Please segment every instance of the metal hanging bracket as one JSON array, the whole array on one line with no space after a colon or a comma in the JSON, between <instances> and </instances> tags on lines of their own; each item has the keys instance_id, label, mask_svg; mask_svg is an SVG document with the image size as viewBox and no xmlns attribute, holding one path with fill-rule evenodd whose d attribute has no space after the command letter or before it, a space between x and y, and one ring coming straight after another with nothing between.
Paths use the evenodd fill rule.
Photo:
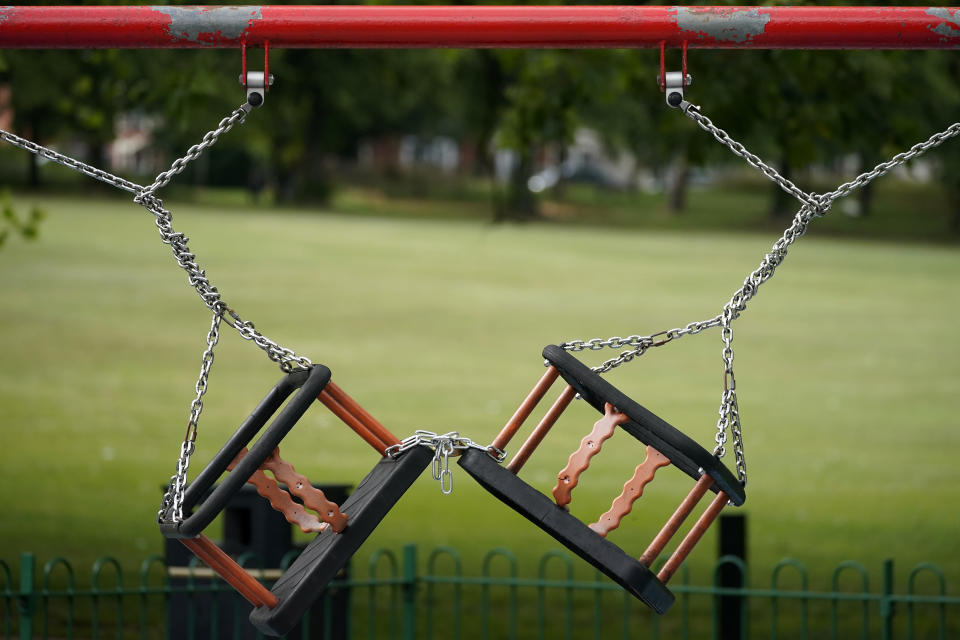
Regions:
<instances>
[{"instance_id":1,"label":"metal hanging bracket","mask_svg":"<svg viewBox=\"0 0 960 640\"><path fill-rule=\"evenodd\" d=\"M670 107L679 108L685 103L684 96L684 89L692 83L692 78L687 72L687 42L683 40L682 49L682 72L667 72L665 60L666 50L666 41L661 41L660 46L660 73L658 79L658 85L665 94L666 102Z\"/></svg>"},{"instance_id":2,"label":"metal hanging bracket","mask_svg":"<svg viewBox=\"0 0 960 640\"><path fill-rule=\"evenodd\" d=\"M239 79L242 86L247 90L247 101L244 107L248 110L262 106L264 102L266 93L273 84L275 79L273 75L269 73L269 42L264 42L264 71L247 71L247 43L241 43L242 63L242 72Z\"/></svg>"}]
</instances>

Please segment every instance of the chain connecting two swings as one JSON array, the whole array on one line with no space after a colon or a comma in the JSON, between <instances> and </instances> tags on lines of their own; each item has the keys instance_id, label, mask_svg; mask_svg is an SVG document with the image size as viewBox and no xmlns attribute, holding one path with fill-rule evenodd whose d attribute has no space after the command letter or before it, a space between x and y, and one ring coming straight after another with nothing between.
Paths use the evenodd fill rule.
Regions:
<instances>
[{"instance_id":1,"label":"chain connecting two swings","mask_svg":"<svg viewBox=\"0 0 960 640\"><path fill-rule=\"evenodd\" d=\"M732 325L758 291L759 287L773 277L775 270L785 259L790 246L806 233L809 223L815 218L825 216L835 201L960 134L960 121L920 142L829 192L820 194L802 190L717 126L694 105L684 98L683 90L692 83L687 71L687 45L683 42L683 72L665 73L665 45L661 46L661 72L657 82L666 94L667 104L681 111L718 142L800 202L800 206L791 223L764 257L759 266L746 277L743 284L723 307L719 314L706 320L691 322L684 327L661 331L650 335L567 341L558 345L563 349L573 351L631 348L593 368L595 372L604 373L643 355L649 348L662 346L687 335L693 335L714 327L721 327L723 375L723 386L716 433L714 454L720 459L725 455L728 433L732 435L737 477L744 486L747 478L734 366L733 333Z\"/></svg>"},{"instance_id":2,"label":"chain connecting two swings","mask_svg":"<svg viewBox=\"0 0 960 640\"><path fill-rule=\"evenodd\" d=\"M449 467L449 459L459 455L465 450L474 449L491 454L499 464L503 462L506 456L506 452L491 446L480 445L454 431L441 434L425 430L417 430L414 434L404 439L400 443L387 448L386 453L387 457L395 458L404 452L416 446L426 446L434 449L434 456L432 464L432 478L440 483L441 492L445 495L452 493L453 484L452 477Z\"/></svg>"}]
</instances>

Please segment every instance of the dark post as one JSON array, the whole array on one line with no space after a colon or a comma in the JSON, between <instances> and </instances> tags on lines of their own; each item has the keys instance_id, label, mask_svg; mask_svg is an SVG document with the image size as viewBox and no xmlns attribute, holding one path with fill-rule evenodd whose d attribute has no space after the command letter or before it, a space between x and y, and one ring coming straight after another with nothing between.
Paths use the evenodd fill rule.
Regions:
<instances>
[{"instance_id":1,"label":"dark post","mask_svg":"<svg viewBox=\"0 0 960 640\"><path fill-rule=\"evenodd\" d=\"M402 638L406 640L415 640L417 627L416 610L417 564L416 544L406 544L403 549L403 591Z\"/></svg>"},{"instance_id":2,"label":"dark post","mask_svg":"<svg viewBox=\"0 0 960 640\"><path fill-rule=\"evenodd\" d=\"M894 560L888 558L883 561L883 597L879 603L879 609L882 620L881 631L881 636L882 640L891 640L893 636L894 603L893 599L894 591Z\"/></svg>"},{"instance_id":3,"label":"dark post","mask_svg":"<svg viewBox=\"0 0 960 640\"><path fill-rule=\"evenodd\" d=\"M21 558L20 593L18 599L19 618L20 620L19 633L21 640L31 640L33 636L33 623L35 604L35 561L34 554L30 552L22 552Z\"/></svg>"},{"instance_id":4,"label":"dark post","mask_svg":"<svg viewBox=\"0 0 960 640\"><path fill-rule=\"evenodd\" d=\"M719 520L719 557L731 556L741 559L745 564L747 559L746 536L746 519L743 513L722 514ZM746 629L743 615L744 597L740 595L721 595L720 599L719 614L719 637L732 640L744 637ZM744 587L744 577L739 567L731 563L726 563L719 568L719 587L738 589Z\"/></svg>"}]
</instances>

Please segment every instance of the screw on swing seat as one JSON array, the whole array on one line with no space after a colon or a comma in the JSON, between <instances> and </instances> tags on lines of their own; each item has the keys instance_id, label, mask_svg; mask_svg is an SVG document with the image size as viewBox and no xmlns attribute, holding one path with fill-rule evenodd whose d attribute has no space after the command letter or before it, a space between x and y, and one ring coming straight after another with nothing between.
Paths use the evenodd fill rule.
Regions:
<instances>
[{"instance_id":1,"label":"screw on swing seat","mask_svg":"<svg viewBox=\"0 0 960 640\"><path fill-rule=\"evenodd\" d=\"M733 474L709 451L628 397L560 347L548 346L542 353L549 367L492 444L503 450L556 381L561 377L568 384L506 467L501 467L491 456L479 451L465 451L458 463L486 489L626 589L658 613L666 613L675 599L665 585L727 503L742 505L745 499L744 489ZM619 428L646 445L645 456L607 511L588 525L567 511L575 488L596 455ZM638 559L605 538L629 514L658 469L673 465L695 480L695 484ZM558 474L552 500L528 484L517 475L575 397L579 396L603 414ZM717 494L657 574L650 568L708 490Z\"/></svg>"},{"instance_id":2,"label":"screw on swing seat","mask_svg":"<svg viewBox=\"0 0 960 640\"><path fill-rule=\"evenodd\" d=\"M289 631L415 480L431 462L435 453L427 446L415 445L396 455L385 456L386 450L400 441L332 381L329 369L320 364L288 374L273 388L184 492L183 511L190 514L179 523L172 522L168 512L159 525L165 537L180 539L187 548L222 577L254 606L250 620L261 632L279 636ZM247 481L292 523L318 534L269 590L202 533ZM279 444L316 399L321 402L367 442L383 457L344 503L338 507L279 455ZM263 433L248 450L249 443L262 429ZM279 413L265 430L264 425L279 409ZM228 470L218 486L212 486Z\"/></svg>"}]
</instances>

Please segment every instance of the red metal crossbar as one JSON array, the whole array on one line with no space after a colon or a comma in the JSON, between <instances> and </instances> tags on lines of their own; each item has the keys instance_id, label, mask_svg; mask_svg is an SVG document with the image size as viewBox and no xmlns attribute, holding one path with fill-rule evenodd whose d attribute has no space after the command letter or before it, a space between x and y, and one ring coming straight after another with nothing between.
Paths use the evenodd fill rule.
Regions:
<instances>
[{"instance_id":1,"label":"red metal crossbar","mask_svg":"<svg viewBox=\"0 0 960 640\"><path fill-rule=\"evenodd\" d=\"M691 48L826 49L907 49L960 48L960 14L956 7L679 7L651 6L269 6L217 7L53 6L21 7L0 7L0 48L185 48L261 46L265 43L282 48L621 48L680 47L686 41Z\"/></svg>"}]
</instances>

